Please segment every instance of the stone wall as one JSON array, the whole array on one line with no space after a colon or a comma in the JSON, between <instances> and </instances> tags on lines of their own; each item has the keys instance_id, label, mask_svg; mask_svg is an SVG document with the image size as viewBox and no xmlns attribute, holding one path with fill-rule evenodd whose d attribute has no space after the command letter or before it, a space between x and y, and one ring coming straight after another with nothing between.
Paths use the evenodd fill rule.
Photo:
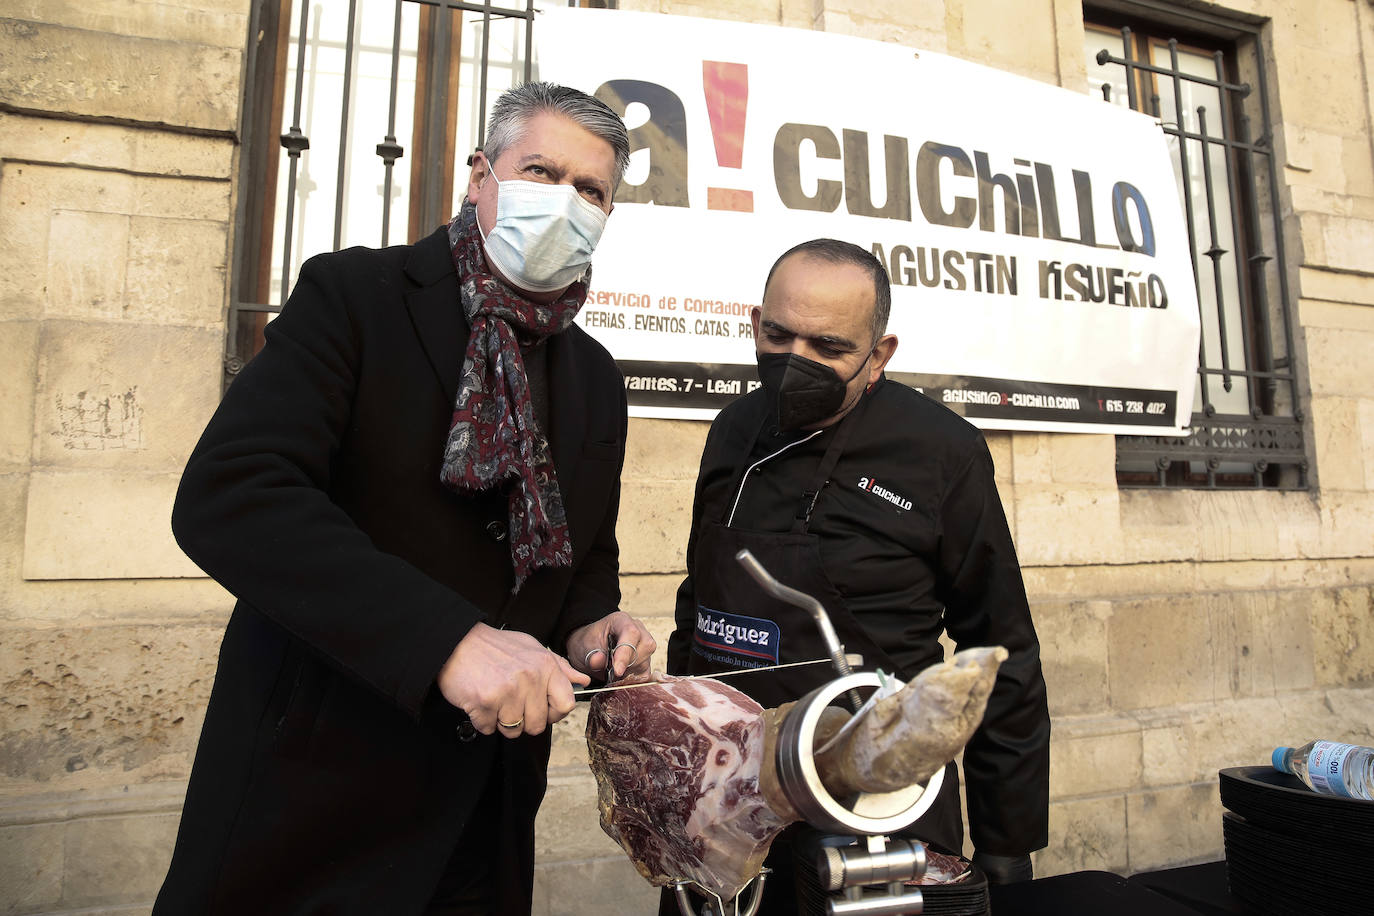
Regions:
<instances>
[{"instance_id":1,"label":"stone wall","mask_svg":"<svg viewBox=\"0 0 1374 916\"><path fill-rule=\"evenodd\" d=\"M225 614L225 595L180 554L167 528L171 500L181 467L219 396L243 54L248 31L247 0L32 0L0 3L0 275L0 586L0 911L19 914L148 904L165 870Z\"/></svg>"},{"instance_id":2,"label":"stone wall","mask_svg":"<svg viewBox=\"0 0 1374 916\"><path fill-rule=\"evenodd\" d=\"M249 0L0 0L0 376L0 906L6 913L146 912L168 857L229 600L177 552L165 523L178 471L219 395ZM1374 346L1374 151L1373 147L1374 9L1359 0L1229 0L1221 8L1265 18L1289 258L1316 487L1307 493L1118 490L1110 435L988 434L1041 635L1053 721L1051 845L1035 858L1040 875L1098 867L1125 873L1221 856L1217 768L1263 762L1271 746L1327 734L1374 742L1374 400L1365 387ZM1073 0L623 0L622 8L830 30L937 50L1073 89L1083 84L1083 12ZM632 420L620 527L626 610L648 618L663 643L681 575L693 484L705 423ZM598 829L579 713L556 727L549 793L539 823L538 914L650 911L652 894Z\"/></svg>"}]
</instances>

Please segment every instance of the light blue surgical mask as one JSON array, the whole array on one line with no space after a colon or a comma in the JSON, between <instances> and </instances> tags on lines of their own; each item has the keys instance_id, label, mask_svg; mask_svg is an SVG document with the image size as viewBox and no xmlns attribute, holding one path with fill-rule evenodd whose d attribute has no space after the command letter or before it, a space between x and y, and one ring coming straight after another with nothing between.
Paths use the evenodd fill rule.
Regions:
<instances>
[{"instance_id":1,"label":"light blue surgical mask","mask_svg":"<svg viewBox=\"0 0 1374 916\"><path fill-rule=\"evenodd\" d=\"M515 286L531 292L549 292L565 288L585 275L608 215L581 196L575 186L510 179L502 182L489 172L498 185L496 221L490 233L482 235L488 261Z\"/></svg>"}]
</instances>

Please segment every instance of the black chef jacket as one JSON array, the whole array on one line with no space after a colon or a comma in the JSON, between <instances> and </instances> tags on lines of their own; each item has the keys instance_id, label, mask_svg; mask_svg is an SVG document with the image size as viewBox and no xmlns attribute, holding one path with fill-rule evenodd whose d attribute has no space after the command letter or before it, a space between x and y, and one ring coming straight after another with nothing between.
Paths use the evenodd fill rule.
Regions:
<instances>
[{"instance_id":1,"label":"black chef jacket","mask_svg":"<svg viewBox=\"0 0 1374 916\"><path fill-rule=\"evenodd\" d=\"M809 530L817 535L825 572L874 641L899 665L898 675L907 680L944 657L938 638L944 629L960 648L1000 644L1011 654L1002 665L982 724L964 752L964 770L971 836L976 849L994 855L1023 855L1047 845L1049 720L1039 649L1015 552L995 483L991 456L979 430L915 390L882 377L864 397L867 402L843 421L857 423L828 483L815 499ZM708 434L697 483L685 578L676 599L676 628L668 643L668 672L685 672L695 624L695 577L711 574L695 567L695 543L702 526L715 520L756 531L790 531L808 486L839 424L812 433L775 433L763 389L736 399L719 414ZM807 440L771 457L781 446L802 438Z\"/></svg>"}]
</instances>

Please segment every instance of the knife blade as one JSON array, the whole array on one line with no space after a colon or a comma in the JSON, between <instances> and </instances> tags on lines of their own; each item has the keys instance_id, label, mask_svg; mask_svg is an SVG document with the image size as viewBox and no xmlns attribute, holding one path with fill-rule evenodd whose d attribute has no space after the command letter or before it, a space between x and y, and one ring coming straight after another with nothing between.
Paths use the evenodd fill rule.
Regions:
<instances>
[{"instance_id":1,"label":"knife blade","mask_svg":"<svg viewBox=\"0 0 1374 916\"><path fill-rule=\"evenodd\" d=\"M818 664L831 664L832 660L829 657L809 660L720 673L693 675L678 677L675 680L709 678L718 678ZM663 683L658 681L646 681L634 683L583 689L573 691L574 698L583 697L610 691L623 690ZM863 656L857 653L847 653L846 658L851 667L857 668L863 665Z\"/></svg>"}]
</instances>

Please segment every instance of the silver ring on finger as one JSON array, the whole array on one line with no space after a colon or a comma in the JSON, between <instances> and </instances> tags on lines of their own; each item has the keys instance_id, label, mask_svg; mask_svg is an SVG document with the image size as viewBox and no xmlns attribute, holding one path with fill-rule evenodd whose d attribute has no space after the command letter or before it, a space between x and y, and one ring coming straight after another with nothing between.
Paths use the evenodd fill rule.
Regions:
<instances>
[{"instance_id":1,"label":"silver ring on finger","mask_svg":"<svg viewBox=\"0 0 1374 916\"><path fill-rule=\"evenodd\" d=\"M632 659L626 664L625 669L627 672L637 662L638 658L637 645L633 643L626 644L621 644L616 646L616 650L625 646L631 647L632 653ZM611 662L614 661L613 655L615 650L613 650Z\"/></svg>"}]
</instances>

